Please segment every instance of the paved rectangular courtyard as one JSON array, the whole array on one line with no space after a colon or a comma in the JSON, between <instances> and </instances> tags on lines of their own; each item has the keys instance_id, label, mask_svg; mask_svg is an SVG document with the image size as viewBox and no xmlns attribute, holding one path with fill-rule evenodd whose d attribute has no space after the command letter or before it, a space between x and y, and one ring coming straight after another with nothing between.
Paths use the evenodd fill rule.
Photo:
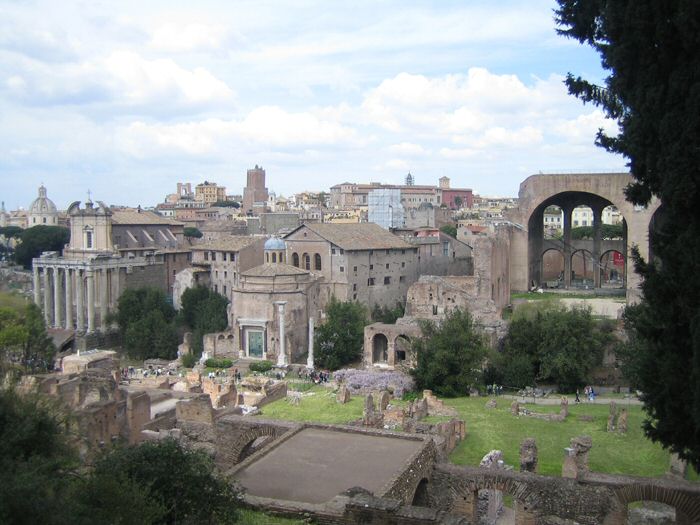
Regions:
<instances>
[{"instance_id":1,"label":"paved rectangular courtyard","mask_svg":"<svg viewBox=\"0 0 700 525\"><path fill-rule=\"evenodd\" d=\"M235 477L250 495L310 503L322 503L352 487L362 487L380 496L387 484L403 471L409 459L425 445L424 441L313 428L305 428L244 469L236 473Z\"/></svg>"}]
</instances>

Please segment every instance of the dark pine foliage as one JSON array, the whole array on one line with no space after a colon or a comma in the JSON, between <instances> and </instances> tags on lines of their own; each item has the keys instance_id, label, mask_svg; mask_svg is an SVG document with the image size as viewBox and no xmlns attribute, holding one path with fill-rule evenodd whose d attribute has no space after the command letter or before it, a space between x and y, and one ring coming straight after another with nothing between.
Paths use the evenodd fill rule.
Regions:
<instances>
[{"instance_id":1,"label":"dark pine foliage","mask_svg":"<svg viewBox=\"0 0 700 525\"><path fill-rule=\"evenodd\" d=\"M592 46L601 55L603 67L610 73L601 87L570 74L567 80L570 92L582 100L599 106L620 125L617 137L598 132L597 143L608 151L625 155L635 181L627 190L627 198L637 204L647 204L654 195L660 199L661 206L650 234L651 261L636 258L636 268L643 278L641 303L628 312L627 323L633 348L625 353L625 366L634 385L642 391L645 409L648 415L644 430L649 437L678 453L700 468L700 273L697 268L700 256L700 69L700 3L696 0L559 0L556 18L561 34Z\"/></svg>"}]
</instances>

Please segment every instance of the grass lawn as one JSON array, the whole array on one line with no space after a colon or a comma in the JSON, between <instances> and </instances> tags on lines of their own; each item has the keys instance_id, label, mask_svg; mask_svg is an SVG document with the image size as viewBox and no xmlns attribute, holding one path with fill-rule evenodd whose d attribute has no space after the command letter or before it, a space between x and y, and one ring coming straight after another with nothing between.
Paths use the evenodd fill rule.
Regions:
<instances>
[{"instance_id":1,"label":"grass lawn","mask_svg":"<svg viewBox=\"0 0 700 525\"><path fill-rule=\"evenodd\" d=\"M302 525L306 523L305 521L278 517L266 514L262 512L246 509L242 509L240 513L240 518L237 522L242 525Z\"/></svg>"},{"instance_id":2,"label":"grass lawn","mask_svg":"<svg viewBox=\"0 0 700 525\"><path fill-rule=\"evenodd\" d=\"M0 307L7 307L12 308L18 310L23 309L30 302L25 298L19 294L8 292L0 292Z\"/></svg>"},{"instance_id":3,"label":"grass lawn","mask_svg":"<svg viewBox=\"0 0 700 525\"><path fill-rule=\"evenodd\" d=\"M643 413L640 406L628 406L628 431L626 435L605 432L609 410L608 405L569 404L569 416L565 422L551 422L523 416L515 417L510 414L511 399L498 399L498 407L489 411L484 408L485 398L459 398L444 400L447 405L455 407L466 422L468 438L451 453L450 460L456 464L475 465L491 449L503 450L506 463L519 467L519 446L522 440L533 436L537 441L539 460L539 473L560 476L565 449L573 436L590 435L594 443L589 456L591 471L647 476L661 476L667 471L669 456L662 448L644 437L641 428ZM558 412L559 406L527 405L530 410L546 413ZM594 417L593 422L580 422L576 417L580 415L589 415ZM620 402L618 408L625 404Z\"/></svg>"},{"instance_id":4,"label":"grass lawn","mask_svg":"<svg viewBox=\"0 0 700 525\"><path fill-rule=\"evenodd\" d=\"M454 464L477 465L485 454L494 448L504 451L505 462L519 468L519 448L523 438L532 437L536 439L539 455L539 473L560 476L565 447L569 446L571 437L588 434L593 440L593 447L589 455L591 471L655 477L663 475L667 470L669 459L668 453L644 437L641 428L644 415L640 406L628 406L628 434L606 433L609 405L569 404L569 416L565 422L552 422L526 417L515 417L510 414L511 399L499 398L497 409L485 409L486 397L445 399L446 404L457 409L467 428L467 438L451 454L450 459ZM344 405L336 403L332 390L321 386L313 386L297 407L283 399L262 407L262 417L296 421L342 424L361 418L364 400L363 396L353 396L350 402ZM559 409L558 405L526 405L535 412L556 413ZM576 418L580 415L593 415L593 422L581 422ZM429 417L424 421L434 423L448 419L443 417ZM689 478L698 481L698 475L691 471ZM618 407L625 407L624 400L619 400Z\"/></svg>"}]
</instances>

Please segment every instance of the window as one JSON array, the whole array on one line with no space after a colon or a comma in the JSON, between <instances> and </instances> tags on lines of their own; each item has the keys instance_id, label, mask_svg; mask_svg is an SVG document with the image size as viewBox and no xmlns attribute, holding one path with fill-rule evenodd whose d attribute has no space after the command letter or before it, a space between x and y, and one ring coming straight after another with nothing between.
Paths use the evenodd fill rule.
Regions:
<instances>
[{"instance_id":1,"label":"window","mask_svg":"<svg viewBox=\"0 0 700 525\"><path fill-rule=\"evenodd\" d=\"M231 262L235 262L236 258L236 256L235 252L232 252L230 255L230 260Z\"/></svg>"},{"instance_id":2,"label":"window","mask_svg":"<svg viewBox=\"0 0 700 525\"><path fill-rule=\"evenodd\" d=\"M353 285L353 291L356 291L357 289L357 285L355 282Z\"/></svg>"},{"instance_id":3,"label":"window","mask_svg":"<svg viewBox=\"0 0 700 525\"><path fill-rule=\"evenodd\" d=\"M368 286L374 286L375 282L375 279L373 278L369 278L368 281Z\"/></svg>"},{"instance_id":4,"label":"window","mask_svg":"<svg viewBox=\"0 0 700 525\"><path fill-rule=\"evenodd\" d=\"M227 271L224 271L224 278L227 278Z\"/></svg>"},{"instance_id":5,"label":"window","mask_svg":"<svg viewBox=\"0 0 700 525\"><path fill-rule=\"evenodd\" d=\"M387 285L391 284L391 277L389 276L385 276L384 279L384 284Z\"/></svg>"},{"instance_id":6,"label":"window","mask_svg":"<svg viewBox=\"0 0 700 525\"><path fill-rule=\"evenodd\" d=\"M272 263L276 263L277 261L277 254L273 252L272 255Z\"/></svg>"},{"instance_id":7,"label":"window","mask_svg":"<svg viewBox=\"0 0 700 525\"><path fill-rule=\"evenodd\" d=\"M222 254L222 259L225 263L227 259L227 254L228 253L224 252Z\"/></svg>"},{"instance_id":8,"label":"window","mask_svg":"<svg viewBox=\"0 0 700 525\"><path fill-rule=\"evenodd\" d=\"M353 294L353 300L356 300L357 298L357 294L355 294L357 293Z\"/></svg>"},{"instance_id":9,"label":"window","mask_svg":"<svg viewBox=\"0 0 700 525\"><path fill-rule=\"evenodd\" d=\"M215 284L214 287L214 291L218 293L218 285Z\"/></svg>"},{"instance_id":10,"label":"window","mask_svg":"<svg viewBox=\"0 0 700 525\"><path fill-rule=\"evenodd\" d=\"M318 253L314 255L314 266L315 270L321 270L322 268L322 260L320 254L318 254Z\"/></svg>"},{"instance_id":11,"label":"window","mask_svg":"<svg viewBox=\"0 0 700 525\"><path fill-rule=\"evenodd\" d=\"M173 274L173 276L175 276L177 272L178 271L174 269L172 272Z\"/></svg>"},{"instance_id":12,"label":"window","mask_svg":"<svg viewBox=\"0 0 700 525\"><path fill-rule=\"evenodd\" d=\"M216 261L216 252L212 252L211 255L211 259L212 261Z\"/></svg>"},{"instance_id":13,"label":"window","mask_svg":"<svg viewBox=\"0 0 700 525\"><path fill-rule=\"evenodd\" d=\"M337 249L333 248L331 250L332 255L335 255L336 254L336 250Z\"/></svg>"},{"instance_id":14,"label":"window","mask_svg":"<svg viewBox=\"0 0 700 525\"><path fill-rule=\"evenodd\" d=\"M371 263L369 266L370 271L371 270L373 270L373 266Z\"/></svg>"},{"instance_id":15,"label":"window","mask_svg":"<svg viewBox=\"0 0 700 525\"><path fill-rule=\"evenodd\" d=\"M310 271L311 270L311 266L310 257L308 254L304 254L303 256L304 262L304 267L305 269Z\"/></svg>"},{"instance_id":16,"label":"window","mask_svg":"<svg viewBox=\"0 0 700 525\"><path fill-rule=\"evenodd\" d=\"M403 255L405 254L405 250L402 249L401 252L402 256Z\"/></svg>"},{"instance_id":17,"label":"window","mask_svg":"<svg viewBox=\"0 0 700 525\"><path fill-rule=\"evenodd\" d=\"M405 276L400 276L399 278L399 282L402 283L406 282L405 281Z\"/></svg>"},{"instance_id":18,"label":"window","mask_svg":"<svg viewBox=\"0 0 700 525\"><path fill-rule=\"evenodd\" d=\"M46 224L46 218L44 218L46 217L42 218L43 223Z\"/></svg>"},{"instance_id":19,"label":"window","mask_svg":"<svg viewBox=\"0 0 700 525\"><path fill-rule=\"evenodd\" d=\"M344 273L344 266L340 266L339 271L342 273Z\"/></svg>"},{"instance_id":20,"label":"window","mask_svg":"<svg viewBox=\"0 0 700 525\"><path fill-rule=\"evenodd\" d=\"M388 271L389 267L389 263L388 262L385 266L385 270L386 268Z\"/></svg>"},{"instance_id":21,"label":"window","mask_svg":"<svg viewBox=\"0 0 700 525\"><path fill-rule=\"evenodd\" d=\"M343 255L344 254L344 250L342 249L339 250L340 255Z\"/></svg>"},{"instance_id":22,"label":"window","mask_svg":"<svg viewBox=\"0 0 700 525\"><path fill-rule=\"evenodd\" d=\"M433 305L432 308L433 315L438 315L438 307L437 305Z\"/></svg>"},{"instance_id":23,"label":"window","mask_svg":"<svg viewBox=\"0 0 700 525\"><path fill-rule=\"evenodd\" d=\"M449 254L449 242L443 242L443 256L447 257Z\"/></svg>"},{"instance_id":24,"label":"window","mask_svg":"<svg viewBox=\"0 0 700 525\"><path fill-rule=\"evenodd\" d=\"M85 242L86 249L92 249L93 247L93 232L91 231L86 231Z\"/></svg>"},{"instance_id":25,"label":"window","mask_svg":"<svg viewBox=\"0 0 700 525\"><path fill-rule=\"evenodd\" d=\"M299 267L299 256L296 252L292 254L292 262L293 266L298 267Z\"/></svg>"},{"instance_id":26,"label":"window","mask_svg":"<svg viewBox=\"0 0 700 525\"><path fill-rule=\"evenodd\" d=\"M369 254L370 256L373 255L373 250L369 250Z\"/></svg>"},{"instance_id":27,"label":"window","mask_svg":"<svg viewBox=\"0 0 700 525\"><path fill-rule=\"evenodd\" d=\"M204 260L207 261L209 260L209 252L206 252L205 250L204 255Z\"/></svg>"},{"instance_id":28,"label":"window","mask_svg":"<svg viewBox=\"0 0 700 525\"><path fill-rule=\"evenodd\" d=\"M225 284L223 287L223 293L225 297L227 293L227 287Z\"/></svg>"},{"instance_id":29,"label":"window","mask_svg":"<svg viewBox=\"0 0 700 525\"><path fill-rule=\"evenodd\" d=\"M215 271L215 277L218 278L218 271L219 270Z\"/></svg>"},{"instance_id":30,"label":"window","mask_svg":"<svg viewBox=\"0 0 700 525\"><path fill-rule=\"evenodd\" d=\"M389 255L390 251L391 250L386 249L388 250L385 250L385 254L388 255Z\"/></svg>"},{"instance_id":31,"label":"window","mask_svg":"<svg viewBox=\"0 0 700 525\"><path fill-rule=\"evenodd\" d=\"M406 267L405 266L405 262L402 262L401 265L402 268Z\"/></svg>"}]
</instances>

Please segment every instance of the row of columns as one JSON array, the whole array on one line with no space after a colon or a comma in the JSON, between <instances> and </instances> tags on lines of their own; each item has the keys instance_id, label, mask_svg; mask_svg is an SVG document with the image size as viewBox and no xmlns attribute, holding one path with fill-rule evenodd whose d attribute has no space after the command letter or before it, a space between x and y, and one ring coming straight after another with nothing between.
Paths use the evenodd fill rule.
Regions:
<instances>
[{"instance_id":1,"label":"row of columns","mask_svg":"<svg viewBox=\"0 0 700 525\"><path fill-rule=\"evenodd\" d=\"M273 304L277 306L279 319L279 349L278 353L277 366L282 367L287 366L288 362L286 350L285 337L285 306L288 301L275 301ZM309 317L308 334L308 345L307 368L313 371L314 367L314 355L313 351L314 339L314 321L313 317Z\"/></svg>"},{"instance_id":2,"label":"row of columns","mask_svg":"<svg viewBox=\"0 0 700 525\"><path fill-rule=\"evenodd\" d=\"M571 287L572 266L572 246L571 242L572 218L572 213L575 206L561 206L563 214L563 231L564 253L564 285L567 289ZM593 250L592 254L594 269L593 273L594 279L594 287L598 289L601 285L600 279L601 237L602 214L604 207L590 205L593 215Z\"/></svg>"},{"instance_id":3,"label":"row of columns","mask_svg":"<svg viewBox=\"0 0 700 525\"><path fill-rule=\"evenodd\" d=\"M42 306L47 327L64 328L68 330L74 329L90 333L95 331L96 317L96 295L99 299L99 314L100 326L103 330L107 328L106 319L108 313L110 300L110 269L102 269L94 270L53 266L35 266L33 270L34 301L40 308ZM43 288L43 301L41 296Z\"/></svg>"}]
</instances>

